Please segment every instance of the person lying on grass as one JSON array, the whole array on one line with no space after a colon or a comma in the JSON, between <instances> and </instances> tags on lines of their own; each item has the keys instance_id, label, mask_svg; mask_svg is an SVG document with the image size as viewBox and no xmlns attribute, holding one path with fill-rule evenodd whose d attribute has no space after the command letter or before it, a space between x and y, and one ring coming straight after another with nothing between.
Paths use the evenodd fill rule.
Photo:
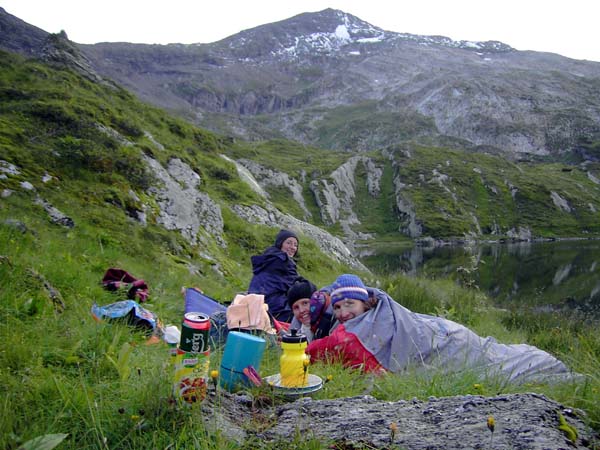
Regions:
<instances>
[{"instance_id":1,"label":"person lying on grass","mask_svg":"<svg viewBox=\"0 0 600 450\"><path fill-rule=\"evenodd\" d=\"M482 338L464 326L444 318L413 312L397 303L382 290L366 287L357 275L343 274L332 284L331 301L334 315L338 322L327 337L315 340L309 344L306 350L312 361L340 360L346 367L359 368L366 372L398 372L414 364L425 366L436 364L448 370L477 369L489 375L505 376L510 382L521 382L535 380L564 381L577 377L560 361L548 353L530 345L523 344L503 345L491 337Z\"/></svg>"}]
</instances>

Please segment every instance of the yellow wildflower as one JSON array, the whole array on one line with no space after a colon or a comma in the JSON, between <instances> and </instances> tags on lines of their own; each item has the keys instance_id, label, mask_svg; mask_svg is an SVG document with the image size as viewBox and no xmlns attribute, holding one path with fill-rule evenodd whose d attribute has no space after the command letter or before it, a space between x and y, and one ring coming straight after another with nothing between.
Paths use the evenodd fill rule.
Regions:
<instances>
[{"instance_id":1,"label":"yellow wildflower","mask_svg":"<svg viewBox=\"0 0 600 450\"><path fill-rule=\"evenodd\" d=\"M217 385L219 373L218 370L212 370L210 373L210 377L211 377L215 390L217 387Z\"/></svg>"},{"instance_id":2,"label":"yellow wildflower","mask_svg":"<svg viewBox=\"0 0 600 450\"><path fill-rule=\"evenodd\" d=\"M490 415L487 419L487 426L491 433L493 433L495 429L495 421L494 417Z\"/></svg>"}]
</instances>

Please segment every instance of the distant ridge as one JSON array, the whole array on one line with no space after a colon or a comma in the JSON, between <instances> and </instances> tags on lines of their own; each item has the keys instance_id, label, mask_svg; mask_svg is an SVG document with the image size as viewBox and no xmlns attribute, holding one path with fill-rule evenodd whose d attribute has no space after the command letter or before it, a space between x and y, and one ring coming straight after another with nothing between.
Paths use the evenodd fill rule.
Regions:
<instances>
[{"instance_id":1,"label":"distant ridge","mask_svg":"<svg viewBox=\"0 0 600 450\"><path fill-rule=\"evenodd\" d=\"M416 142L428 144L457 146L472 151L499 154L510 160L559 161L573 164L600 160L600 88L598 84L600 63L575 60L550 53L519 51L501 42L454 41L444 36L423 36L385 31L341 10L327 9L319 12L300 14L289 19L249 29L214 43L158 45L111 43L78 46L89 63L89 73L114 80L147 102L154 104L212 131L248 140L283 138L323 148L359 152ZM3 28L11 27L11 38L5 36L4 48L32 55L45 33L3 12L0 18Z\"/></svg>"}]
</instances>

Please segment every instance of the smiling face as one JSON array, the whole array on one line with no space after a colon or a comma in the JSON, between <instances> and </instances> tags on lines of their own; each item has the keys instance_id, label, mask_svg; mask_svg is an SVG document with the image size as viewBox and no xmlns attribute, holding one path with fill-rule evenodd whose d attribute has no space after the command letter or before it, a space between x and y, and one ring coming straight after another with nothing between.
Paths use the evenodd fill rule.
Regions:
<instances>
[{"instance_id":1,"label":"smiling face","mask_svg":"<svg viewBox=\"0 0 600 450\"><path fill-rule=\"evenodd\" d=\"M294 315L298 321L305 325L310 325L311 318L310 313L310 299L306 298L303 298L296 301L292 306L292 311Z\"/></svg>"},{"instance_id":2,"label":"smiling face","mask_svg":"<svg viewBox=\"0 0 600 450\"><path fill-rule=\"evenodd\" d=\"M288 254L289 257L293 257L296 253L298 249L298 241L296 238L292 237L287 237L289 238L285 239L281 246L281 250L285 253Z\"/></svg>"},{"instance_id":3,"label":"smiling face","mask_svg":"<svg viewBox=\"0 0 600 450\"><path fill-rule=\"evenodd\" d=\"M336 302L333 306L333 312L337 320L343 323L356 317L362 314L368 310L367 306L363 301L347 298Z\"/></svg>"}]
</instances>

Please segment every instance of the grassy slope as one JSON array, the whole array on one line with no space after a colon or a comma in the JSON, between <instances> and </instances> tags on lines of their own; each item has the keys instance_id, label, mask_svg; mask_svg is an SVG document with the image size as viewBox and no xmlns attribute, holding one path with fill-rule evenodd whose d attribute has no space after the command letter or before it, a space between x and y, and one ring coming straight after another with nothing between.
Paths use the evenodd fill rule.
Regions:
<instances>
[{"instance_id":1,"label":"grassy slope","mask_svg":"<svg viewBox=\"0 0 600 450\"><path fill-rule=\"evenodd\" d=\"M362 224L354 226L356 231L376 234L382 240L402 241L406 238L397 232L399 227L393 181L397 170L400 179L406 186L401 193L414 205L418 220L423 224L423 235L444 238L462 237L470 233L497 238L505 237L508 231L526 227L530 229L534 237L587 237L600 235L600 186L588 178L587 171L600 177L600 166L591 163L586 170L558 163L540 163L536 164L512 163L498 156L470 152L466 150L403 144L404 151L388 149L397 169L392 168L391 161L375 149L367 153L383 171L380 194L376 197L369 195L366 188L366 174L362 163L357 166L354 210ZM323 226L309 184L313 178L324 178L352 155L342 152L328 151L280 140L273 140L251 145L241 143L229 151L234 157L248 157L273 170L287 173L303 184L305 203L312 214L314 223ZM273 202L280 208L300 217L304 214L285 188L268 189ZM568 203L570 211L564 211L555 204L552 198L553 191ZM436 173L448 177L439 184ZM303 181L301 174L304 170L306 175Z\"/></svg>"},{"instance_id":2,"label":"grassy slope","mask_svg":"<svg viewBox=\"0 0 600 450\"><path fill-rule=\"evenodd\" d=\"M171 373L164 344L145 346L145 336L119 324L96 324L89 314L91 303L107 304L123 297L103 290L99 282L107 267L122 267L148 282L151 296L148 307L166 323L179 323L182 311L181 286L200 286L216 298L227 299L247 285L250 273L248 257L271 243L273 230L244 223L227 209L228 202L261 203L237 177L234 168L216 156L220 151L245 152L251 145L229 148L230 143L139 103L126 92L92 84L67 71L56 70L0 53L0 149L3 157L23 170L20 175L0 179L0 188L15 191L0 201L0 337L3 343L0 362L0 448L15 448L28 439L50 433L70 433L62 448L238 448L219 434L204 432L199 409L177 409L169 402ZM465 375L453 377L410 373L376 379L373 395L390 400L420 396L509 392L525 389L543 392L568 404L585 408L598 426L598 341L591 332L568 328L560 335L516 321L520 316L482 314L487 310L484 297L457 288L453 283L436 283L400 278L381 282L391 295L415 311L443 314L474 328L480 334L492 333L507 342L526 339L560 355L570 354L569 363L580 372L594 374L589 385L576 387L506 386ZM146 228L132 220L128 212L141 206L128 192L132 189L142 201L152 202L144 192L150 181L140 162L140 150L164 162L176 155L200 172L204 189L223 207L227 250L209 241L202 249L192 247L178 235L153 224L151 212ZM280 154L282 167L298 170L312 163L327 172L338 165L342 156L331 153L317 163L318 152L284 145L262 144L256 159L273 162ZM334 376L319 398L361 394L369 382L364 376L333 366L317 366L312 370L323 377ZM298 270L319 284L325 284L343 269L318 253L315 243L303 242L304 257ZM44 210L32 202L37 193L76 221L72 230L50 223ZM263 374L277 371L278 349L272 348L263 362ZM114 129L136 145L127 146L98 129L97 123ZM44 280L59 292L66 310L58 311ZM310 448L308 444L294 440L276 448ZM270 448L268 443L252 441L241 448ZM26 191L19 186L24 180L32 183L37 191ZM56 177L45 184L40 180L46 172ZM20 221L24 227L7 224L7 219ZM218 353L214 354L211 365L218 368ZM365 202L365 193L359 189L359 202ZM384 185L390 185L390 173L386 173Z\"/></svg>"},{"instance_id":3,"label":"grassy slope","mask_svg":"<svg viewBox=\"0 0 600 450\"><path fill-rule=\"evenodd\" d=\"M399 163L401 180L407 185L406 194L413 202L423 225L425 235L449 237L477 231L473 217L476 216L481 232L489 235L497 225L503 236L510 228L529 227L535 236L541 237L562 236L597 236L600 232L600 187L592 182L582 170L558 164L517 165L496 156L457 150L412 146L409 158L400 152L395 152L395 159ZM552 190L568 202L573 212L565 212L555 205L551 197ZM441 184L435 182L434 170L449 177ZM513 197L511 187L517 189Z\"/></svg>"}]
</instances>

